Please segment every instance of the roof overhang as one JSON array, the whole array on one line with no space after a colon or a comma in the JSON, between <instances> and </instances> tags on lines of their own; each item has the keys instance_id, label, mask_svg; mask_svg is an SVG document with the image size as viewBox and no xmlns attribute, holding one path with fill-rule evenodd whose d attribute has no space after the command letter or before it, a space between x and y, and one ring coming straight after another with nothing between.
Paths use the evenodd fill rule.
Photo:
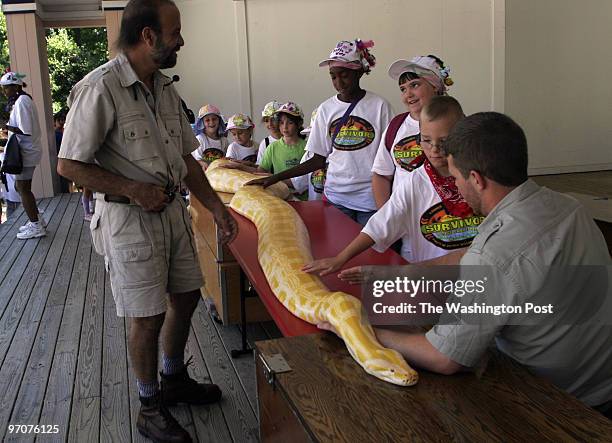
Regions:
<instances>
[{"instance_id":1,"label":"roof overhang","mask_svg":"<svg viewBox=\"0 0 612 443\"><path fill-rule=\"evenodd\" d=\"M128 0L17 0L2 0L2 10L4 14L31 13L36 13L41 19L46 27L64 27L90 25L104 25L104 11L113 10L123 10Z\"/></svg>"}]
</instances>

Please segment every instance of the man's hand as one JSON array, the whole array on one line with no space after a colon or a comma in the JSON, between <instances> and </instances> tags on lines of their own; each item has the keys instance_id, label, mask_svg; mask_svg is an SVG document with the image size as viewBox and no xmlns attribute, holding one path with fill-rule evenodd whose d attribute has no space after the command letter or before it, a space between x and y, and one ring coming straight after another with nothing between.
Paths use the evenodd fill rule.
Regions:
<instances>
[{"instance_id":1,"label":"man's hand","mask_svg":"<svg viewBox=\"0 0 612 443\"><path fill-rule=\"evenodd\" d=\"M338 276L340 280L348 282L350 284L362 284L373 279L376 273L377 266L357 266L341 271Z\"/></svg>"},{"instance_id":2,"label":"man's hand","mask_svg":"<svg viewBox=\"0 0 612 443\"><path fill-rule=\"evenodd\" d=\"M165 209L169 202L169 198L165 191L165 189L159 186L151 184L135 182L132 186L131 192L128 196L132 201L148 212L159 212Z\"/></svg>"},{"instance_id":3,"label":"man's hand","mask_svg":"<svg viewBox=\"0 0 612 443\"><path fill-rule=\"evenodd\" d=\"M221 232L221 236L220 240L221 244L226 244L232 242L238 234L238 228L236 220L235 220L227 209L228 208L222 207L224 208L215 212L214 217L217 224Z\"/></svg>"},{"instance_id":4,"label":"man's hand","mask_svg":"<svg viewBox=\"0 0 612 443\"><path fill-rule=\"evenodd\" d=\"M344 261L343 261L337 257L325 258L317 260L303 266L301 270L308 273L318 273L319 276L324 276L337 271L344 265Z\"/></svg>"}]
</instances>

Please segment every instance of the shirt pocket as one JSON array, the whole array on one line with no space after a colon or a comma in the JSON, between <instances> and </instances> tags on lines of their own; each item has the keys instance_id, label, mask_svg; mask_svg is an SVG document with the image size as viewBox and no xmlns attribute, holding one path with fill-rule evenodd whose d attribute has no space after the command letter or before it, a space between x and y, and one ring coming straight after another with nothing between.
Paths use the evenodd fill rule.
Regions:
<instances>
[{"instance_id":1,"label":"shirt pocket","mask_svg":"<svg viewBox=\"0 0 612 443\"><path fill-rule=\"evenodd\" d=\"M123 134L127 156L130 160L134 161L150 159L158 157L158 153L155 150L155 146L152 131L148 124L144 114L139 112L132 112L123 114L119 116L119 125Z\"/></svg>"},{"instance_id":2,"label":"shirt pocket","mask_svg":"<svg viewBox=\"0 0 612 443\"><path fill-rule=\"evenodd\" d=\"M165 124L169 135L173 137L180 137L182 132L180 119L178 118L170 118L166 117Z\"/></svg>"},{"instance_id":3,"label":"shirt pocket","mask_svg":"<svg viewBox=\"0 0 612 443\"><path fill-rule=\"evenodd\" d=\"M182 134L182 131L180 119L176 118L169 118L165 117L165 124L168 135L171 137L177 148L180 148L180 138Z\"/></svg>"}]
</instances>

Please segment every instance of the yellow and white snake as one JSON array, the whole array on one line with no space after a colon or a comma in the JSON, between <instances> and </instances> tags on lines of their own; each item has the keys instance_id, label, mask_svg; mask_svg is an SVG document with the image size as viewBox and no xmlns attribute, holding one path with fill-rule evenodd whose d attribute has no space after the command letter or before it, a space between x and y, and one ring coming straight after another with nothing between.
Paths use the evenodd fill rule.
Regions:
<instances>
[{"instance_id":1,"label":"yellow and white snake","mask_svg":"<svg viewBox=\"0 0 612 443\"><path fill-rule=\"evenodd\" d=\"M258 256L261 267L274 294L283 305L297 317L312 324L329 322L343 339L352 357L370 374L380 379L397 385L406 386L414 385L418 380L418 373L408 365L398 352L381 346L377 340L360 301L351 295L341 292L330 292L317 276L300 271L303 265L312 261L308 231L296 211L283 200L291 194L285 183L280 182L264 190L261 186L242 186L247 182L259 176L242 171L220 167L228 161L218 160L210 165L206 172L210 185L217 191L235 194L230 203L231 208L248 219L256 226L258 233Z\"/></svg>"}]
</instances>

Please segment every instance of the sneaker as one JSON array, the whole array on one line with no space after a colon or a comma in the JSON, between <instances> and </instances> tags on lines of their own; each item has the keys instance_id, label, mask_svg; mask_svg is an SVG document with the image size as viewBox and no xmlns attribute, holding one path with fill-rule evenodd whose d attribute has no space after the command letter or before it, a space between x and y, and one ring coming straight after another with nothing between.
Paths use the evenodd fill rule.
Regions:
<instances>
[{"instance_id":1,"label":"sneaker","mask_svg":"<svg viewBox=\"0 0 612 443\"><path fill-rule=\"evenodd\" d=\"M39 220L39 221L45 229L47 226L47 222L43 216L43 212L39 212L38 216ZM19 232L22 232L29 228L27 227L32 224L31 220L30 222L29 220L27 223L19 228Z\"/></svg>"},{"instance_id":2,"label":"sneaker","mask_svg":"<svg viewBox=\"0 0 612 443\"><path fill-rule=\"evenodd\" d=\"M137 429L141 434L155 442L168 442L185 443L192 442L190 435L177 421L170 413L161 402L159 394L150 398L140 398L141 406L137 420Z\"/></svg>"},{"instance_id":3,"label":"sneaker","mask_svg":"<svg viewBox=\"0 0 612 443\"><path fill-rule=\"evenodd\" d=\"M27 221L23 226L19 227L19 232L23 232L28 229L30 229L30 227L32 224L32 222L31 221Z\"/></svg>"},{"instance_id":4,"label":"sneaker","mask_svg":"<svg viewBox=\"0 0 612 443\"><path fill-rule=\"evenodd\" d=\"M16 237L19 239L28 239L41 237L46 236L47 232L40 222L36 223L31 222L26 225L24 230L18 233Z\"/></svg>"},{"instance_id":5,"label":"sneaker","mask_svg":"<svg viewBox=\"0 0 612 443\"><path fill-rule=\"evenodd\" d=\"M199 383L189 376L187 370L188 365L191 364L192 358L190 358L185 365L182 371L176 374L168 375L161 373L161 391L163 404L166 406L171 406L179 403L183 403L199 405L213 403L218 401L222 398L222 393L219 387L214 384Z\"/></svg>"}]
</instances>

